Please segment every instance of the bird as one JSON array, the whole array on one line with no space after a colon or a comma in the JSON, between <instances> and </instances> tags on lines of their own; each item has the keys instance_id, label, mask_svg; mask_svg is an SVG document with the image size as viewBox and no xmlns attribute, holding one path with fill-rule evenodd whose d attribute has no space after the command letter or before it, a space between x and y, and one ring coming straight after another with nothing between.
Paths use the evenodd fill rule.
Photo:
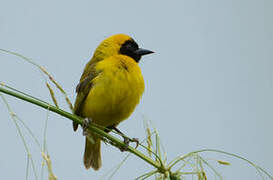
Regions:
<instances>
[{"instance_id":1,"label":"bird","mask_svg":"<svg viewBox=\"0 0 273 180\"><path fill-rule=\"evenodd\" d=\"M154 53L153 51L141 48L138 45L134 39L128 35L124 34L116 34L107 38L101 42L94 52L90 61L86 64L76 89L77 96L74 105L74 114L86 119L86 118L98 127L108 133L111 129L115 129L119 124L130 116L140 101L144 90L144 81L139 64L141 57L145 55ZM84 156L83 161L86 169L92 168L95 170L99 170L102 164L101 159L101 138L93 132L87 130L86 134ZM77 123L73 122L73 128L75 132L78 127Z\"/></svg>"}]
</instances>

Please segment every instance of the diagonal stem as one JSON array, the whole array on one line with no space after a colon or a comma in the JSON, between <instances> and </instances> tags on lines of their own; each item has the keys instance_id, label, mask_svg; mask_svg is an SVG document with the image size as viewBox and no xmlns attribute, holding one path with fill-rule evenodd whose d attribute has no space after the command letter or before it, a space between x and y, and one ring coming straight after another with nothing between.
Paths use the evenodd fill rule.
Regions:
<instances>
[{"instance_id":1,"label":"diagonal stem","mask_svg":"<svg viewBox=\"0 0 273 180\"><path fill-rule=\"evenodd\" d=\"M80 117L65 111L56 107L45 102L32 97L9 90L2 87L0 87L0 92L2 92L9 95L36 105L48 110L54 112L75 122L79 124L83 124L83 119ZM142 159L151 165L155 167L158 171L163 173L167 171L163 166L149 157L144 155L144 154L130 146L129 145L128 150L128 151L134 154ZM113 144L117 147L126 147L126 144L122 142L122 141L111 135L98 128L91 124L90 124L88 128L90 130L94 132L103 137L104 137L113 142Z\"/></svg>"}]
</instances>

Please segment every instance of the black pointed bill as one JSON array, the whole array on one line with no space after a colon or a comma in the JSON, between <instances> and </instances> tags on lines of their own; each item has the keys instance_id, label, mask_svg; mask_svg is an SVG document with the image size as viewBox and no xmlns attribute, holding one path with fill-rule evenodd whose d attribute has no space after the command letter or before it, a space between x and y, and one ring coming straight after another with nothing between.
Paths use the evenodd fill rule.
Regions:
<instances>
[{"instance_id":1,"label":"black pointed bill","mask_svg":"<svg viewBox=\"0 0 273 180\"><path fill-rule=\"evenodd\" d=\"M140 56L141 56L154 53L155 52L145 49L140 48L136 50L135 53Z\"/></svg>"}]
</instances>

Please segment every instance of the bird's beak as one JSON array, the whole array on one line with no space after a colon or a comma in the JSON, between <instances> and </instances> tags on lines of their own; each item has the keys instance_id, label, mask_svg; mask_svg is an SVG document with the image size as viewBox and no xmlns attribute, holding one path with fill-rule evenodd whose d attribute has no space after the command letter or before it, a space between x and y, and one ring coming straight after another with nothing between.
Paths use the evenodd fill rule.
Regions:
<instances>
[{"instance_id":1,"label":"bird's beak","mask_svg":"<svg viewBox=\"0 0 273 180\"><path fill-rule=\"evenodd\" d=\"M136 53L136 54L140 56L141 56L154 53L155 52L145 49L140 48L134 52Z\"/></svg>"}]
</instances>

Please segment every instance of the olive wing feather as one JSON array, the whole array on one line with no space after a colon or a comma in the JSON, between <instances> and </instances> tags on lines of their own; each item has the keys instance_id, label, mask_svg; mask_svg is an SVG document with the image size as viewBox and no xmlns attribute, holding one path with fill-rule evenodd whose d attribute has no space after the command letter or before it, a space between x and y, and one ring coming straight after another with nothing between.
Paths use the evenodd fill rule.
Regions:
<instances>
[{"instance_id":1,"label":"olive wing feather","mask_svg":"<svg viewBox=\"0 0 273 180\"><path fill-rule=\"evenodd\" d=\"M84 71L82 75L79 83L76 88L77 95L76 100L74 106L74 114L79 116L83 117L81 110L87 96L92 88L92 80L100 73L95 70L95 64L89 64L89 62L86 66ZM74 122L73 123L73 127L74 131L76 131L78 127L78 124Z\"/></svg>"}]
</instances>

